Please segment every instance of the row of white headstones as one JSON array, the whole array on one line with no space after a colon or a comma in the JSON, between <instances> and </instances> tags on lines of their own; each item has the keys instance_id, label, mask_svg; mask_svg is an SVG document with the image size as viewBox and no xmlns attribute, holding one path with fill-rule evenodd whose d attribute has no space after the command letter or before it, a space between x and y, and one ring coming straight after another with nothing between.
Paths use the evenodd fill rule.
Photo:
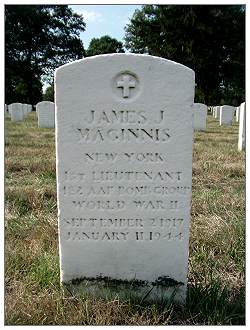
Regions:
<instances>
[{"instance_id":1,"label":"row of white headstones","mask_svg":"<svg viewBox=\"0 0 250 330\"><path fill-rule=\"evenodd\" d=\"M53 102L47 101L44 101L37 103L35 107L38 120L38 127L41 128L55 128L55 105ZM23 121L32 110L32 105L28 104L17 103L13 103L9 105L5 105L5 115L6 117L10 115L11 119L11 121L18 122L19 122Z\"/></svg>"},{"instance_id":2,"label":"row of white headstones","mask_svg":"<svg viewBox=\"0 0 250 330\"><path fill-rule=\"evenodd\" d=\"M228 106L230 105L216 106L210 107L210 109L214 118L219 119L219 122L220 126L225 125L232 125L234 118L234 114L235 116L236 122L239 122L238 141L238 150L241 151L245 149L245 124L246 126L245 119L246 115L245 114L245 102L242 102L239 107Z\"/></svg>"},{"instance_id":3,"label":"row of white headstones","mask_svg":"<svg viewBox=\"0 0 250 330\"><path fill-rule=\"evenodd\" d=\"M6 105L5 103L5 116L7 117L9 113L11 117L11 120L16 121L20 121L24 120L32 110L32 106L31 104L13 103L9 105Z\"/></svg>"},{"instance_id":4,"label":"row of white headstones","mask_svg":"<svg viewBox=\"0 0 250 330\"><path fill-rule=\"evenodd\" d=\"M235 113L236 117L236 122L239 122L238 149L240 151L245 149L245 102L240 105L241 106L235 107L226 105L222 106L213 106L208 108L212 112L214 118L219 118L220 125L232 125ZM38 119L38 127L43 128L55 128L55 103L48 101L41 101L35 106ZM32 105L28 104L14 103L9 105L5 105L5 115L8 116L9 111L11 118L12 121L22 121L27 117L28 113L32 111ZM204 104L200 103L194 103L193 108L193 126L195 131L206 131L206 125L207 113L208 107Z\"/></svg>"}]
</instances>

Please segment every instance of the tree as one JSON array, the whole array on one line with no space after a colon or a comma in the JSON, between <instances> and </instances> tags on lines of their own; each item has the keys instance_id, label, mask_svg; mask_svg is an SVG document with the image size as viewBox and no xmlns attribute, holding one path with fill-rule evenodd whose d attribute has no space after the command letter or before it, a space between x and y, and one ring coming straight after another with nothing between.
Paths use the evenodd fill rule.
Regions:
<instances>
[{"instance_id":1,"label":"tree","mask_svg":"<svg viewBox=\"0 0 250 330\"><path fill-rule=\"evenodd\" d=\"M90 43L87 52L87 56L99 55L100 54L119 53L124 53L122 42L120 42L114 38L109 37L111 36L106 35L99 38L93 38Z\"/></svg>"},{"instance_id":2,"label":"tree","mask_svg":"<svg viewBox=\"0 0 250 330\"><path fill-rule=\"evenodd\" d=\"M43 95L43 101L49 101L54 102L54 85L51 85L47 87Z\"/></svg>"},{"instance_id":3,"label":"tree","mask_svg":"<svg viewBox=\"0 0 250 330\"><path fill-rule=\"evenodd\" d=\"M245 10L244 6L236 5L224 5L222 6L206 5L144 5L141 10L136 10L130 22L125 28L125 47L132 52L139 53L146 53L151 55L160 56L181 63L193 69L196 74L196 101L213 105L219 103L222 98L228 103L234 104L238 104L244 100L245 47L244 43L245 37Z\"/></svg>"},{"instance_id":4,"label":"tree","mask_svg":"<svg viewBox=\"0 0 250 330\"><path fill-rule=\"evenodd\" d=\"M81 15L76 14L66 5L5 5L5 61L6 69L5 73L6 87L6 103L20 101L20 84L23 86L21 95L26 103L36 103L42 95L41 85L41 81L52 82L55 68L70 61L82 58L85 54L82 42L79 37L81 31L85 31L85 24ZM40 88L39 93L36 88Z\"/></svg>"}]
</instances>

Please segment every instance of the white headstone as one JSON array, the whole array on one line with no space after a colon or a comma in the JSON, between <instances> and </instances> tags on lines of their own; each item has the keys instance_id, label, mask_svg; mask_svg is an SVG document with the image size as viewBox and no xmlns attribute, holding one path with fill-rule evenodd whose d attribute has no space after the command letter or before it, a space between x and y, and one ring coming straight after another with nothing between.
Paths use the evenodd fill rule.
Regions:
<instances>
[{"instance_id":1,"label":"white headstone","mask_svg":"<svg viewBox=\"0 0 250 330\"><path fill-rule=\"evenodd\" d=\"M144 296L152 288L149 298L170 295L176 289L176 301L185 301L187 280L192 164L192 147L193 139L192 106L194 99L194 72L185 66L162 58L145 55L125 54L110 54L91 57L65 65L57 69L55 77L56 99L56 129L57 173L61 282L66 283L76 279L88 282L87 288L106 281L117 284L115 290L119 291L117 283L137 284L137 294Z\"/></svg>"},{"instance_id":2,"label":"white headstone","mask_svg":"<svg viewBox=\"0 0 250 330\"><path fill-rule=\"evenodd\" d=\"M245 150L245 133L246 127L245 116L246 118L245 109L245 102L243 103L241 103L240 108L239 126L238 146L238 150L240 151Z\"/></svg>"},{"instance_id":3,"label":"white headstone","mask_svg":"<svg viewBox=\"0 0 250 330\"><path fill-rule=\"evenodd\" d=\"M27 104L22 104L22 109L24 117L25 119L28 115L28 109Z\"/></svg>"},{"instance_id":4,"label":"white headstone","mask_svg":"<svg viewBox=\"0 0 250 330\"><path fill-rule=\"evenodd\" d=\"M235 107L226 105L220 107L220 126L223 125L232 125L234 115Z\"/></svg>"},{"instance_id":5,"label":"white headstone","mask_svg":"<svg viewBox=\"0 0 250 330\"><path fill-rule=\"evenodd\" d=\"M213 105L212 110L212 115L214 118L215 114L215 107Z\"/></svg>"},{"instance_id":6,"label":"white headstone","mask_svg":"<svg viewBox=\"0 0 250 330\"><path fill-rule=\"evenodd\" d=\"M27 108L29 113L32 112L32 105L31 104L27 104Z\"/></svg>"},{"instance_id":7,"label":"white headstone","mask_svg":"<svg viewBox=\"0 0 250 330\"><path fill-rule=\"evenodd\" d=\"M23 108L21 103L13 103L8 106L8 107L10 111L11 119L11 120L15 122L22 121L24 119Z\"/></svg>"},{"instance_id":8,"label":"white headstone","mask_svg":"<svg viewBox=\"0 0 250 330\"><path fill-rule=\"evenodd\" d=\"M204 104L200 103L194 103L193 108L193 120L194 130L199 131L205 131L206 129L207 108L208 107Z\"/></svg>"},{"instance_id":9,"label":"white headstone","mask_svg":"<svg viewBox=\"0 0 250 330\"><path fill-rule=\"evenodd\" d=\"M240 106L239 105L236 109L236 122L239 122Z\"/></svg>"},{"instance_id":10,"label":"white headstone","mask_svg":"<svg viewBox=\"0 0 250 330\"><path fill-rule=\"evenodd\" d=\"M215 118L218 119L220 118L220 106L216 106L215 109Z\"/></svg>"},{"instance_id":11,"label":"white headstone","mask_svg":"<svg viewBox=\"0 0 250 330\"><path fill-rule=\"evenodd\" d=\"M38 103L37 102L36 108L38 119L38 127L43 128L54 128L55 126L55 105L53 102L47 101L43 101Z\"/></svg>"},{"instance_id":12,"label":"white headstone","mask_svg":"<svg viewBox=\"0 0 250 330\"><path fill-rule=\"evenodd\" d=\"M213 117L216 118L217 108L215 105L213 108Z\"/></svg>"}]
</instances>

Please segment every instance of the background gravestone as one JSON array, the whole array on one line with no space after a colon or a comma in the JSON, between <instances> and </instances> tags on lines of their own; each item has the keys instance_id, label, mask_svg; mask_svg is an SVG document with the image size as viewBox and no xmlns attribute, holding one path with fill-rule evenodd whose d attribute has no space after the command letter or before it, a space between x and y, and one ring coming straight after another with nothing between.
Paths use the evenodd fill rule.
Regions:
<instances>
[{"instance_id":1,"label":"background gravestone","mask_svg":"<svg viewBox=\"0 0 250 330\"><path fill-rule=\"evenodd\" d=\"M216 106L215 109L215 118L218 119L220 118L220 106Z\"/></svg>"},{"instance_id":2,"label":"background gravestone","mask_svg":"<svg viewBox=\"0 0 250 330\"><path fill-rule=\"evenodd\" d=\"M53 102L47 101L43 101L38 103L37 102L36 108L38 119L38 127L43 128L54 128L55 126L55 106Z\"/></svg>"},{"instance_id":3,"label":"background gravestone","mask_svg":"<svg viewBox=\"0 0 250 330\"><path fill-rule=\"evenodd\" d=\"M214 118L216 118L217 112L217 106L215 106L214 109Z\"/></svg>"},{"instance_id":4,"label":"background gravestone","mask_svg":"<svg viewBox=\"0 0 250 330\"><path fill-rule=\"evenodd\" d=\"M32 105L31 104L27 104L27 108L29 113L32 112Z\"/></svg>"},{"instance_id":5,"label":"background gravestone","mask_svg":"<svg viewBox=\"0 0 250 330\"><path fill-rule=\"evenodd\" d=\"M22 104L22 109L24 118L26 118L28 115L28 109L27 104Z\"/></svg>"},{"instance_id":6,"label":"background gravestone","mask_svg":"<svg viewBox=\"0 0 250 330\"><path fill-rule=\"evenodd\" d=\"M19 121L23 121L24 117L23 108L21 103L13 103L9 105L9 108L11 117L11 121L17 122Z\"/></svg>"},{"instance_id":7,"label":"background gravestone","mask_svg":"<svg viewBox=\"0 0 250 330\"><path fill-rule=\"evenodd\" d=\"M206 129L207 110L207 106L205 104L199 103L194 103L193 108L193 120L194 130L197 131L205 131Z\"/></svg>"},{"instance_id":8,"label":"background gravestone","mask_svg":"<svg viewBox=\"0 0 250 330\"><path fill-rule=\"evenodd\" d=\"M240 106L239 123L239 128L238 145L238 150L240 151L245 150L245 132L246 128L245 117L246 116L245 111L245 102L242 102Z\"/></svg>"},{"instance_id":9,"label":"background gravestone","mask_svg":"<svg viewBox=\"0 0 250 330\"><path fill-rule=\"evenodd\" d=\"M213 117L215 118L216 111L216 107L214 105L213 107Z\"/></svg>"},{"instance_id":10,"label":"background gravestone","mask_svg":"<svg viewBox=\"0 0 250 330\"><path fill-rule=\"evenodd\" d=\"M234 116L235 107L226 105L220 107L220 126L223 125L232 125L233 120Z\"/></svg>"},{"instance_id":11,"label":"background gravestone","mask_svg":"<svg viewBox=\"0 0 250 330\"><path fill-rule=\"evenodd\" d=\"M216 106L214 106L213 109L213 116L215 119L216 113Z\"/></svg>"},{"instance_id":12,"label":"background gravestone","mask_svg":"<svg viewBox=\"0 0 250 330\"><path fill-rule=\"evenodd\" d=\"M68 284L75 280L84 284L84 289L94 292L100 292L107 283L122 295L129 292L142 297L151 291L147 299L168 296L175 292L175 299L184 302L186 293L187 279L191 191L193 127L192 118L192 107L194 100L194 71L182 65L165 59L145 55L125 54L112 54L91 57L65 65L56 70L55 80L56 102L56 135L57 177L61 281Z\"/></svg>"},{"instance_id":13,"label":"background gravestone","mask_svg":"<svg viewBox=\"0 0 250 330\"><path fill-rule=\"evenodd\" d=\"M236 109L236 122L239 122L240 106L239 105Z\"/></svg>"}]
</instances>

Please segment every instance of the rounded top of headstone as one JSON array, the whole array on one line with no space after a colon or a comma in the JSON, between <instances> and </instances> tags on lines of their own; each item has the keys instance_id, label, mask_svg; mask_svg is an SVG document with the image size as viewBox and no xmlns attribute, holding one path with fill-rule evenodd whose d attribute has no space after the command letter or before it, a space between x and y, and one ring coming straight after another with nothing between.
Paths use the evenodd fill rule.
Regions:
<instances>
[{"instance_id":1,"label":"rounded top of headstone","mask_svg":"<svg viewBox=\"0 0 250 330\"><path fill-rule=\"evenodd\" d=\"M19 106L23 104L21 103L12 103L10 104L11 106L18 105Z\"/></svg>"},{"instance_id":2,"label":"rounded top of headstone","mask_svg":"<svg viewBox=\"0 0 250 330\"><path fill-rule=\"evenodd\" d=\"M97 106L100 101L108 107L121 104L126 105L133 104L137 101L141 106L148 103L155 107L161 99L165 106L169 106L173 104L182 104L187 103L191 105L193 101L195 75L193 70L181 64L159 57L141 54L111 54L97 55L72 62L64 65L56 69L55 74L55 85L60 88L56 88L56 99L58 90L64 89L63 98L67 98L70 103L75 104L76 100L83 102L86 105L87 100L91 101L91 106Z\"/></svg>"},{"instance_id":3,"label":"rounded top of headstone","mask_svg":"<svg viewBox=\"0 0 250 330\"><path fill-rule=\"evenodd\" d=\"M221 108L227 109L226 108L230 109L235 108L234 106L226 105L222 105Z\"/></svg>"},{"instance_id":4,"label":"rounded top of headstone","mask_svg":"<svg viewBox=\"0 0 250 330\"><path fill-rule=\"evenodd\" d=\"M207 109L207 105L202 103L194 103L194 106L199 107L206 107Z\"/></svg>"},{"instance_id":5,"label":"rounded top of headstone","mask_svg":"<svg viewBox=\"0 0 250 330\"><path fill-rule=\"evenodd\" d=\"M54 105L54 102L48 101L40 101L42 102L38 102L36 105L36 106L45 105Z\"/></svg>"},{"instance_id":6,"label":"rounded top of headstone","mask_svg":"<svg viewBox=\"0 0 250 330\"><path fill-rule=\"evenodd\" d=\"M139 61L148 62L152 61L157 62L162 65L165 65L175 67L181 70L185 71L190 72L190 74L194 75L194 71L191 69L187 67L182 64L176 62L160 57L149 55L144 54L124 53L113 53L109 54L105 54L92 56L71 62L61 66L55 70L55 76L57 75L58 71L60 71L64 70L68 68L72 68L72 66L77 66L84 63L85 64L89 63L102 61L103 62L107 62L114 63L114 61Z\"/></svg>"}]
</instances>

